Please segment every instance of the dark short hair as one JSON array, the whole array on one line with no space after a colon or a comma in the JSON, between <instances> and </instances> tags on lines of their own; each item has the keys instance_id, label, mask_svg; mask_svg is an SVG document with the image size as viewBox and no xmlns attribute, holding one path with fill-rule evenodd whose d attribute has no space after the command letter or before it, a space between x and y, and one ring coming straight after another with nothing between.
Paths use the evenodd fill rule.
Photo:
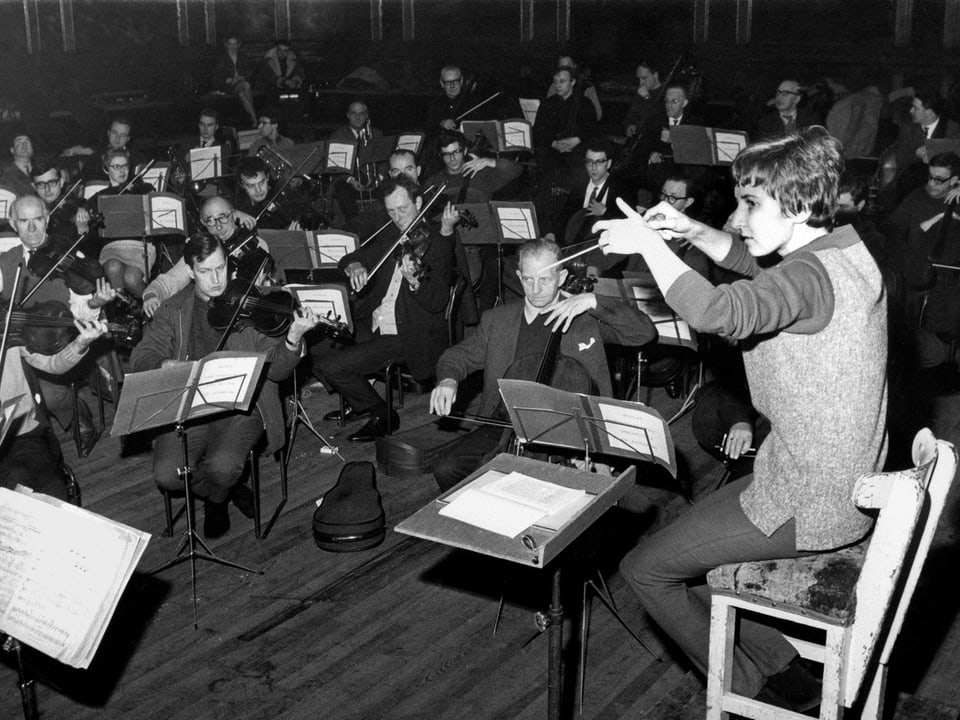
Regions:
<instances>
[{"instance_id":1,"label":"dark short hair","mask_svg":"<svg viewBox=\"0 0 960 720\"><path fill-rule=\"evenodd\" d=\"M400 188L404 189L408 194L411 200L415 201L421 194L420 186L407 176L401 173L395 178L388 178L383 181L381 185L381 190L383 199L387 197Z\"/></svg>"},{"instance_id":2,"label":"dark short hair","mask_svg":"<svg viewBox=\"0 0 960 720\"><path fill-rule=\"evenodd\" d=\"M258 156L249 156L242 159L237 166L237 174L242 177L250 178L254 177L259 173L263 173L269 177L269 168L263 159Z\"/></svg>"},{"instance_id":3,"label":"dark short hair","mask_svg":"<svg viewBox=\"0 0 960 720\"><path fill-rule=\"evenodd\" d=\"M205 107L200 111L198 115L198 119L201 117L209 117L213 119L219 125L219 114L217 110L212 108Z\"/></svg>"},{"instance_id":4,"label":"dark short hair","mask_svg":"<svg viewBox=\"0 0 960 720\"><path fill-rule=\"evenodd\" d=\"M866 178L861 174L848 170L842 174L839 184L838 191L838 196L844 193L849 193L854 204L858 204L867 200L869 196L869 184Z\"/></svg>"},{"instance_id":5,"label":"dark short hair","mask_svg":"<svg viewBox=\"0 0 960 720\"><path fill-rule=\"evenodd\" d=\"M946 152L935 155L929 159L929 167L940 167L948 169L951 177L960 176L960 158L956 153L950 152Z\"/></svg>"},{"instance_id":6,"label":"dark short hair","mask_svg":"<svg viewBox=\"0 0 960 720\"><path fill-rule=\"evenodd\" d=\"M811 227L826 227L836 212L839 180L844 170L843 146L822 127L812 126L795 135L754 144L741 151L731 167L734 182L741 187L747 186L760 187L778 202L784 216L810 212L808 223Z\"/></svg>"},{"instance_id":7,"label":"dark short hair","mask_svg":"<svg viewBox=\"0 0 960 720\"><path fill-rule=\"evenodd\" d=\"M915 90L915 97L921 101L925 108L932 110L938 117L944 114L946 107L946 101L937 90L931 87L924 87Z\"/></svg>"},{"instance_id":8,"label":"dark short hair","mask_svg":"<svg viewBox=\"0 0 960 720\"><path fill-rule=\"evenodd\" d=\"M437 139L437 151L439 155L443 148L453 143L458 143L461 149L466 149L469 144L465 135L455 130L443 129Z\"/></svg>"},{"instance_id":9,"label":"dark short hair","mask_svg":"<svg viewBox=\"0 0 960 720\"><path fill-rule=\"evenodd\" d=\"M562 71L568 73L572 81L578 81L578 73L576 69L569 66L557 66L554 71L554 75L555 75Z\"/></svg>"},{"instance_id":10,"label":"dark short hair","mask_svg":"<svg viewBox=\"0 0 960 720\"><path fill-rule=\"evenodd\" d=\"M596 136L589 139L584 146L584 152L589 152L604 153L609 161L613 156L613 144L604 137Z\"/></svg>"},{"instance_id":11,"label":"dark short hair","mask_svg":"<svg viewBox=\"0 0 960 720\"><path fill-rule=\"evenodd\" d=\"M703 190L702 185L693 175L689 174L682 169L675 169L666 176L664 180L664 184L668 181L680 182L684 183L686 190L686 197L698 200Z\"/></svg>"},{"instance_id":12,"label":"dark short hair","mask_svg":"<svg viewBox=\"0 0 960 720\"><path fill-rule=\"evenodd\" d=\"M666 92L671 89L681 89L686 97L689 98L690 93L689 86L686 82L679 80L672 80L664 86L663 92L665 97Z\"/></svg>"},{"instance_id":13,"label":"dark short hair","mask_svg":"<svg viewBox=\"0 0 960 720\"><path fill-rule=\"evenodd\" d=\"M59 167L49 159L40 159L32 162L30 176L33 180L51 171L57 171L59 177Z\"/></svg>"},{"instance_id":14,"label":"dark short hair","mask_svg":"<svg viewBox=\"0 0 960 720\"><path fill-rule=\"evenodd\" d=\"M185 243L182 257L189 268L193 269L196 263L204 261L219 249L227 256L227 252L225 247L219 239L205 232L192 234Z\"/></svg>"},{"instance_id":15,"label":"dark short hair","mask_svg":"<svg viewBox=\"0 0 960 720\"><path fill-rule=\"evenodd\" d=\"M258 118L262 117L266 117L270 119L272 124L280 124L278 108L274 107L265 107L257 113Z\"/></svg>"},{"instance_id":16,"label":"dark short hair","mask_svg":"<svg viewBox=\"0 0 960 720\"><path fill-rule=\"evenodd\" d=\"M117 157L122 157L126 159L129 166L131 157L129 152L125 150L110 149L103 153L101 157L101 164L105 172L112 160Z\"/></svg>"},{"instance_id":17,"label":"dark short hair","mask_svg":"<svg viewBox=\"0 0 960 720\"><path fill-rule=\"evenodd\" d=\"M645 67L653 74L659 75L660 71L660 67L659 64L654 62L649 59L643 59L638 63L637 67Z\"/></svg>"},{"instance_id":18,"label":"dark short hair","mask_svg":"<svg viewBox=\"0 0 960 720\"><path fill-rule=\"evenodd\" d=\"M132 132L133 125L129 117L129 116L121 114L113 117L108 125L108 129L115 124L123 124L128 126Z\"/></svg>"}]
</instances>

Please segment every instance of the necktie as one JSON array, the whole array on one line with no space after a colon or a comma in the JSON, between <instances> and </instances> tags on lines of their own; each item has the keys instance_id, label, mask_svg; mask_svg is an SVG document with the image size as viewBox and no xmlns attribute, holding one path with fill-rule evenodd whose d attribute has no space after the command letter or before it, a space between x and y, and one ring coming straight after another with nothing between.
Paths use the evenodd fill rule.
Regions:
<instances>
[{"instance_id":1,"label":"necktie","mask_svg":"<svg viewBox=\"0 0 960 720\"><path fill-rule=\"evenodd\" d=\"M588 205L592 204L598 200L598 188L594 184L588 203Z\"/></svg>"}]
</instances>

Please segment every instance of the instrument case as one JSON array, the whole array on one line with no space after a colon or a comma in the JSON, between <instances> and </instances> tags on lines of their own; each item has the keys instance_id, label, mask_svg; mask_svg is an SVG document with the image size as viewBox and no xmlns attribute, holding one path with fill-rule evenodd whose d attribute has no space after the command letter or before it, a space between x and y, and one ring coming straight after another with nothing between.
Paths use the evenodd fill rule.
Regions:
<instances>
[{"instance_id":1,"label":"instrument case","mask_svg":"<svg viewBox=\"0 0 960 720\"><path fill-rule=\"evenodd\" d=\"M313 517L313 536L318 547L331 552L353 552L373 548L383 542L386 533L385 518L381 496L376 486L376 470L371 462L348 462L343 468L335 485L324 496Z\"/></svg>"}]
</instances>

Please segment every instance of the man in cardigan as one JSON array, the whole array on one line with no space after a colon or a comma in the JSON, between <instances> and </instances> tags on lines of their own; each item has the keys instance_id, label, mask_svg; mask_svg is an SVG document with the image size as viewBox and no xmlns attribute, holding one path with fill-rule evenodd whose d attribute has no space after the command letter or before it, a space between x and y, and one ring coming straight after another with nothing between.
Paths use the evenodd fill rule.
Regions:
<instances>
[{"instance_id":1,"label":"man in cardigan","mask_svg":"<svg viewBox=\"0 0 960 720\"><path fill-rule=\"evenodd\" d=\"M254 326L232 330L223 349L267 353L266 377L255 397L255 407L248 412L217 416L191 427L189 435L190 466L196 468L191 487L193 493L204 500L204 537L213 538L224 536L230 525L227 501L231 499L240 511L252 518L252 500L249 489L238 484L248 454L266 430L266 452L270 455L282 446L285 426L276 383L287 378L301 359L303 335L318 324L318 318L307 308L296 312L283 340L262 335ZM208 302L226 292L229 277L225 248L217 238L209 235L195 235L186 242L183 256L193 283L161 305L130 359L131 370L138 372L202 358L216 350L221 334L210 326L207 318ZM154 477L161 490L175 493L183 487L177 471L182 462L180 439L172 429L157 436L154 446Z\"/></svg>"},{"instance_id":2,"label":"man in cardigan","mask_svg":"<svg viewBox=\"0 0 960 720\"><path fill-rule=\"evenodd\" d=\"M440 380L430 396L430 411L440 415L448 415L456 398L459 384L473 371L483 369L483 391L479 414L488 417L494 414L499 402L497 381L506 375L509 367L528 352L541 355L552 330L562 329L563 335L559 349L560 354L578 361L592 381L598 394L608 396L613 394L604 347L605 341L634 347L643 345L657 338L656 330L648 317L633 306L617 300L588 293L563 297L560 290L568 272L560 267L546 268L560 259L560 248L549 239L526 242L519 250L519 276L524 292L524 301L496 307L484 313L477 332L441 355L435 376ZM484 457L495 449L502 434L500 427L481 427L463 438L435 463L434 476L442 491L449 489L482 464Z\"/></svg>"},{"instance_id":3,"label":"man in cardigan","mask_svg":"<svg viewBox=\"0 0 960 720\"><path fill-rule=\"evenodd\" d=\"M827 231L836 210L839 181L844 165L841 145L821 128L811 128L798 135L753 145L742 151L731 167L739 206L730 221L740 238L687 218L668 203L659 203L643 218L624 204L625 219L598 222L602 242L610 252L641 252L670 306L696 329L743 341L743 355L751 396L756 409L770 420L771 430L758 449L753 473L711 494L662 531L646 539L622 559L620 570L651 616L705 674L708 663L710 603L703 577L713 567L729 563L796 557L805 553L831 550L862 539L872 523L852 502L852 488L859 474L881 470L886 455L887 347L886 304L882 276L863 243L849 226ZM734 653L733 690L801 713L820 701L819 686L788 641L774 629L744 622ZM721 266L751 278L716 287L683 263L665 243L663 237L684 237ZM762 270L754 259L776 252L783 260Z\"/></svg>"}]
</instances>

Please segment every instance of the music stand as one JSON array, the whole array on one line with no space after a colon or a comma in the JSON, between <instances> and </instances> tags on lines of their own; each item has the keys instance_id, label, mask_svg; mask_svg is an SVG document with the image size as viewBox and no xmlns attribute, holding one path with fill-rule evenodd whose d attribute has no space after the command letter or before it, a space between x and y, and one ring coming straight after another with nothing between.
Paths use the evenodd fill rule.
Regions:
<instances>
[{"instance_id":1,"label":"music stand","mask_svg":"<svg viewBox=\"0 0 960 720\"><path fill-rule=\"evenodd\" d=\"M196 580L196 560L201 559L259 575L263 572L217 557L194 530L190 481L191 473L186 426L188 422L211 415L237 410L249 410L266 358L266 354L226 351L213 353L199 361L179 363L165 368L126 375L111 431L112 436L124 435L142 430L173 425L181 441L182 463L176 470L183 482L186 507L187 529L174 557L151 571L154 575L187 560L190 564L194 620L194 629L198 627Z\"/></svg>"},{"instance_id":2,"label":"music stand","mask_svg":"<svg viewBox=\"0 0 960 720\"><path fill-rule=\"evenodd\" d=\"M540 236L535 207L532 202L517 202L493 201L489 203L495 220L494 224L497 232L498 292L494 305L499 305L503 300L503 244L519 245L529 240L537 240Z\"/></svg>"}]
</instances>

